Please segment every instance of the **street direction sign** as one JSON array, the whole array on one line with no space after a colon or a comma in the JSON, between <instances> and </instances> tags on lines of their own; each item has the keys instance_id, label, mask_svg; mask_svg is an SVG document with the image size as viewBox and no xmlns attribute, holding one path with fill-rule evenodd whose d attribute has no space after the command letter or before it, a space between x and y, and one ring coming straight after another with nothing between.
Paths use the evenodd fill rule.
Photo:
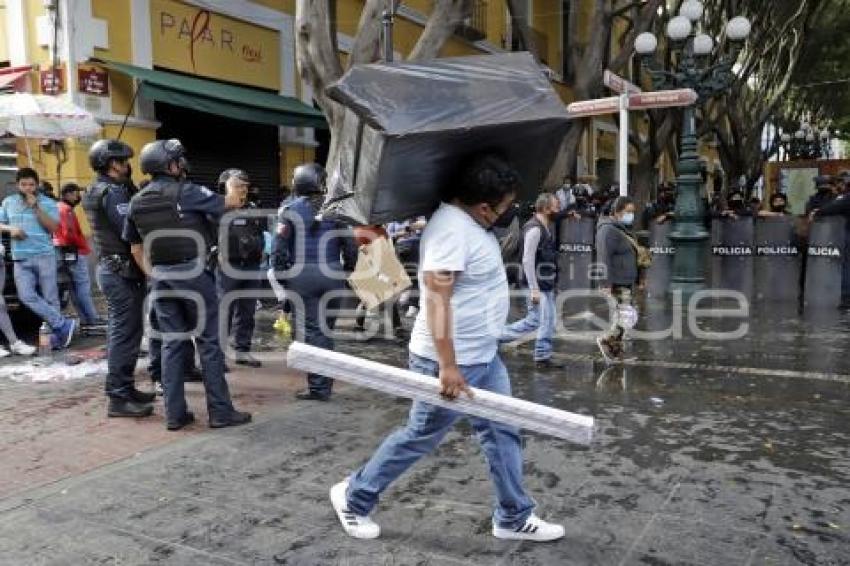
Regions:
<instances>
[{"instance_id":1,"label":"street direction sign","mask_svg":"<svg viewBox=\"0 0 850 566\"><path fill-rule=\"evenodd\" d=\"M609 70L605 70L603 80L605 86L618 94L633 93L641 93L643 90L636 85L614 73Z\"/></svg>"},{"instance_id":2,"label":"street direction sign","mask_svg":"<svg viewBox=\"0 0 850 566\"><path fill-rule=\"evenodd\" d=\"M628 169L628 150L629 110L642 110L693 105L698 99L698 94L692 89L681 89L647 92L643 92L636 86L606 69L604 77L605 85L612 90L619 92L620 96L574 102L567 106L568 113L574 118L611 114L619 112L618 174L620 194L627 195Z\"/></svg>"},{"instance_id":3,"label":"street direction sign","mask_svg":"<svg viewBox=\"0 0 850 566\"><path fill-rule=\"evenodd\" d=\"M654 108L664 108L680 106L687 106L696 102L698 98L698 94L692 89L676 89L674 90L667 90L633 94L629 95L629 109L634 110L640 110Z\"/></svg>"},{"instance_id":4,"label":"street direction sign","mask_svg":"<svg viewBox=\"0 0 850 566\"><path fill-rule=\"evenodd\" d=\"M620 104L620 97L609 97L605 98L597 99L575 102L568 105L567 110L572 117L581 117L610 114L618 111Z\"/></svg>"}]
</instances>

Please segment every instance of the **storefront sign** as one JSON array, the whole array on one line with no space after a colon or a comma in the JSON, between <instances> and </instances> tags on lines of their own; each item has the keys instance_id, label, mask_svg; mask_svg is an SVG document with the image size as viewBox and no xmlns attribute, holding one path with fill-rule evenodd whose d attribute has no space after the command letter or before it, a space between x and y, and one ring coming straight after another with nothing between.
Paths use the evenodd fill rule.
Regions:
<instances>
[{"instance_id":1,"label":"storefront sign","mask_svg":"<svg viewBox=\"0 0 850 566\"><path fill-rule=\"evenodd\" d=\"M78 70L78 76L79 90L81 93L98 96L109 96L109 86L108 75L105 70L93 67L89 68L80 67Z\"/></svg>"},{"instance_id":2,"label":"storefront sign","mask_svg":"<svg viewBox=\"0 0 850 566\"><path fill-rule=\"evenodd\" d=\"M154 65L192 74L276 90L281 87L279 36L277 31L257 26L174 0L151 0L151 22Z\"/></svg>"},{"instance_id":3,"label":"storefront sign","mask_svg":"<svg viewBox=\"0 0 850 566\"><path fill-rule=\"evenodd\" d=\"M64 69L59 68L57 69L49 69L40 71L40 89L43 94L54 95L64 92L65 88L64 73Z\"/></svg>"}]
</instances>

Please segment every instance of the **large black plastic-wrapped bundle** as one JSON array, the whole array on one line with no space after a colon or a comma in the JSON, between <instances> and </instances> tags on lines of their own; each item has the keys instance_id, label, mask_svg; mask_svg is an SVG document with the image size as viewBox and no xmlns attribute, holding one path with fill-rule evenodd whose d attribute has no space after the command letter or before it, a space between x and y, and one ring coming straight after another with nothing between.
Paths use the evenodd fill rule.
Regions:
<instances>
[{"instance_id":1,"label":"large black plastic-wrapped bundle","mask_svg":"<svg viewBox=\"0 0 850 566\"><path fill-rule=\"evenodd\" d=\"M505 54L436 59L425 63L404 63L359 65L349 70L341 80L328 88L328 95L346 108L335 161L329 164L329 204L326 213L359 224L377 224L431 213L442 196L458 190L458 173L465 159L474 154L489 151L499 151L519 170L523 183L522 199L534 196L547 176L568 128L568 113L537 61L528 53Z\"/></svg>"}]
</instances>

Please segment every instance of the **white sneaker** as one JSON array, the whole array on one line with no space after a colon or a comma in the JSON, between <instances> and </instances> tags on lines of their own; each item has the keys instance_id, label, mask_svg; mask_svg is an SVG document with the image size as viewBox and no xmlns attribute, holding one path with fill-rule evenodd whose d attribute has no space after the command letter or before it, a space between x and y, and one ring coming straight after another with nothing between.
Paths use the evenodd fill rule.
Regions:
<instances>
[{"instance_id":1,"label":"white sneaker","mask_svg":"<svg viewBox=\"0 0 850 566\"><path fill-rule=\"evenodd\" d=\"M494 522L493 527L493 535L497 538L511 540L525 540L539 542L544 542L556 540L565 536L565 531L564 526L546 522L533 514L526 521L524 525L518 529L505 529L498 527Z\"/></svg>"},{"instance_id":2,"label":"white sneaker","mask_svg":"<svg viewBox=\"0 0 850 566\"><path fill-rule=\"evenodd\" d=\"M1 346L0 347L0 358L4 358L10 356L11 354L7 349Z\"/></svg>"},{"instance_id":3,"label":"white sneaker","mask_svg":"<svg viewBox=\"0 0 850 566\"><path fill-rule=\"evenodd\" d=\"M36 348L27 344L20 340L10 345L11 352L18 355L25 356L31 356L35 354L37 350Z\"/></svg>"},{"instance_id":4,"label":"white sneaker","mask_svg":"<svg viewBox=\"0 0 850 566\"><path fill-rule=\"evenodd\" d=\"M360 539L372 539L377 538L380 534L380 526L367 516L360 516L353 513L347 509L346 493L348 486L348 481L346 480L333 486L330 491L330 496L331 502L344 529L349 536Z\"/></svg>"}]
</instances>

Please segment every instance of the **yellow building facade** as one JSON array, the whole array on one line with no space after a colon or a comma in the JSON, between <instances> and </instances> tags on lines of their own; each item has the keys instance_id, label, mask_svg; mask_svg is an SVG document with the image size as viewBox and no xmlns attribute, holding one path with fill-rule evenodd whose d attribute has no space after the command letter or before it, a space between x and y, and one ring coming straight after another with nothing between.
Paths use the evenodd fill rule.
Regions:
<instances>
[{"instance_id":1,"label":"yellow building facade","mask_svg":"<svg viewBox=\"0 0 850 566\"><path fill-rule=\"evenodd\" d=\"M321 158L327 135L310 127L251 123L205 112L204 92L169 97L169 103L147 99L137 77L91 61L114 62L170 76L200 78L212 85L236 86L265 95L272 94L312 109L312 92L300 82L295 65L294 0L51 0L0 0L0 66L33 66L26 89L41 92L43 75L56 63L62 76L61 95L92 112L104 127L103 136L120 137L138 151L146 142L165 137L182 138L201 182L214 183L213 172L241 166L257 177L270 196L289 179L296 164ZM566 104L573 96L560 80L564 67L564 46L570 18L578 18L577 29L590 33L580 22L589 22L592 2L564 2L560 0L529 0L523 8L542 61L551 69L554 85ZM510 51L514 42L505 0L474 0L473 16L443 48L441 57ZM53 184L70 181L86 185L92 177L85 157L92 140L68 140L62 153L33 142L29 152L35 168ZM609 117L595 119L580 145L578 176L607 182L616 167L616 125ZM405 0L399 5L394 28L394 51L403 58L413 49L431 10L431 0ZM345 60L352 45L364 1L360 0L337 1L340 57ZM108 92L92 92L85 73L107 77ZM26 147L18 142L19 165L27 164ZM564 14L564 6L572 6L576 13ZM135 162L136 180L142 180ZM573 41L587 41L580 34Z\"/></svg>"}]
</instances>

